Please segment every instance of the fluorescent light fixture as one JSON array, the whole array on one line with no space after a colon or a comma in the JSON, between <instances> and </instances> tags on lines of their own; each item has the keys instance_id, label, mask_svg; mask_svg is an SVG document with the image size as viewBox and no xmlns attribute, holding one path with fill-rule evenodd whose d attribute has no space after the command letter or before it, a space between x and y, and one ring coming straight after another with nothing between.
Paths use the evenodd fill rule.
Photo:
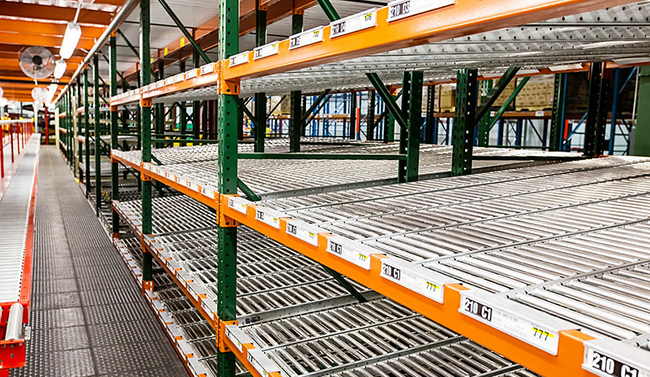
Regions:
<instances>
[{"instance_id":1,"label":"fluorescent light fixture","mask_svg":"<svg viewBox=\"0 0 650 377\"><path fill-rule=\"evenodd\" d=\"M58 85L53 83L48 87L48 91L46 100L44 102L48 104L48 105L51 103L58 88Z\"/></svg>"},{"instance_id":2,"label":"fluorescent light fixture","mask_svg":"<svg viewBox=\"0 0 650 377\"><path fill-rule=\"evenodd\" d=\"M67 66L66 62L62 59L57 61L56 60L54 72L53 74L55 79L61 79L65 73Z\"/></svg>"},{"instance_id":3,"label":"fluorescent light fixture","mask_svg":"<svg viewBox=\"0 0 650 377\"><path fill-rule=\"evenodd\" d=\"M60 50L60 54L62 59L69 59L72 55L79 41L81 34L81 30L80 26L76 23L69 22L67 25L62 44Z\"/></svg>"},{"instance_id":4,"label":"fluorescent light fixture","mask_svg":"<svg viewBox=\"0 0 650 377\"><path fill-rule=\"evenodd\" d=\"M564 71L575 70L579 70L583 68L583 64L569 64L565 65L561 65L550 67L548 68L553 72Z\"/></svg>"}]
</instances>

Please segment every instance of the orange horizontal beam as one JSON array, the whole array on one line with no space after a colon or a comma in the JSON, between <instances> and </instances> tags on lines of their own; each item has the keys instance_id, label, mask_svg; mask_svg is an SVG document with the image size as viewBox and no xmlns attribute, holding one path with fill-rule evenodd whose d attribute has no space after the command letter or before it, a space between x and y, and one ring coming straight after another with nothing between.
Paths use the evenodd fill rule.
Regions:
<instances>
[{"instance_id":1,"label":"orange horizontal beam","mask_svg":"<svg viewBox=\"0 0 650 377\"><path fill-rule=\"evenodd\" d=\"M17 20L5 19L1 21L0 31L12 33L29 34L55 36L62 38L65 33L66 27L66 23L54 23L33 21ZM86 26L82 25L81 28L83 38L99 38L102 34L105 28L96 26Z\"/></svg>"},{"instance_id":2,"label":"orange horizontal beam","mask_svg":"<svg viewBox=\"0 0 650 377\"><path fill-rule=\"evenodd\" d=\"M64 37L46 36L0 32L0 43L5 44L9 44L25 46L39 46L50 47L53 53L57 54ZM95 39L85 38L82 37L77 45L77 49L91 50L95 43Z\"/></svg>"},{"instance_id":3,"label":"orange horizontal beam","mask_svg":"<svg viewBox=\"0 0 650 377\"><path fill-rule=\"evenodd\" d=\"M10 2L3 1L0 10L0 17L9 17L49 21L70 22L74 19L77 9L73 8ZM83 24L108 25L114 15L106 12L82 9L79 14L78 23Z\"/></svg>"},{"instance_id":4,"label":"orange horizontal beam","mask_svg":"<svg viewBox=\"0 0 650 377\"><path fill-rule=\"evenodd\" d=\"M27 83L34 86L34 80L26 76L22 72L19 74L13 75L12 72L0 72L0 86L3 83L7 84L11 82L19 81ZM69 83L69 79L64 77L58 81L61 85ZM52 81L46 79L44 81Z\"/></svg>"},{"instance_id":5,"label":"orange horizontal beam","mask_svg":"<svg viewBox=\"0 0 650 377\"><path fill-rule=\"evenodd\" d=\"M440 41L525 24L543 21L552 18L586 12L629 3L629 0L527 0L513 1L491 0L456 0L456 4L392 22L387 22L388 12L387 6L377 11L377 26L365 30L330 39L331 26L323 28L324 41L290 51L289 40L279 41L279 54L257 60L250 58L250 62L239 66L227 68L224 73L224 79L229 80L259 77L349 59Z\"/></svg>"}]
</instances>

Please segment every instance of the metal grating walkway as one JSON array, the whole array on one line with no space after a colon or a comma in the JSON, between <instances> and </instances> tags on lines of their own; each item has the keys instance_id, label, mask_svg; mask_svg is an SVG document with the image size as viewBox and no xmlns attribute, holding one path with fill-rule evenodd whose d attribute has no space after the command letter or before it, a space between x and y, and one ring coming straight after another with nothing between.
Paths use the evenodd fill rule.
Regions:
<instances>
[{"instance_id":1,"label":"metal grating walkway","mask_svg":"<svg viewBox=\"0 0 650 377\"><path fill-rule=\"evenodd\" d=\"M10 376L148 376L187 376L187 372L139 291L128 270L116 252L83 195L69 175L69 171L55 147L41 148L36 215L31 323L32 327L32 339L28 343L26 367L11 371Z\"/></svg>"}]
</instances>

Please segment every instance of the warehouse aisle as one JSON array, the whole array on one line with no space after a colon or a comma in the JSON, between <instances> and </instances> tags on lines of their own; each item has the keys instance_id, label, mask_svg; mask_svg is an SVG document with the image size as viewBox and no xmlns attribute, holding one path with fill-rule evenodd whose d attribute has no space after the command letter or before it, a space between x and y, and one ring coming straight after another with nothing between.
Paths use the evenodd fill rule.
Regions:
<instances>
[{"instance_id":1,"label":"warehouse aisle","mask_svg":"<svg viewBox=\"0 0 650 377\"><path fill-rule=\"evenodd\" d=\"M139 291L129 272L112 245L82 193L76 185L64 161L54 145L41 148L38 182L34 258L34 267L31 320L33 338L28 343L26 367L11 372L9 376L187 376L187 372Z\"/></svg>"}]
</instances>

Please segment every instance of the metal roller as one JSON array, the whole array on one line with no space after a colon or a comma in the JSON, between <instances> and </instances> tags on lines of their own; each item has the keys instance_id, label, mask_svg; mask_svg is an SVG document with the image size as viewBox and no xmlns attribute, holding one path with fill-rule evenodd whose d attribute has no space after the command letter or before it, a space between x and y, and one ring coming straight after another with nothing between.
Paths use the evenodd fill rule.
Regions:
<instances>
[{"instance_id":1,"label":"metal roller","mask_svg":"<svg viewBox=\"0 0 650 377\"><path fill-rule=\"evenodd\" d=\"M10 308L6 328L5 340L17 340L23 338L23 308L22 304L18 303L14 303Z\"/></svg>"}]
</instances>

